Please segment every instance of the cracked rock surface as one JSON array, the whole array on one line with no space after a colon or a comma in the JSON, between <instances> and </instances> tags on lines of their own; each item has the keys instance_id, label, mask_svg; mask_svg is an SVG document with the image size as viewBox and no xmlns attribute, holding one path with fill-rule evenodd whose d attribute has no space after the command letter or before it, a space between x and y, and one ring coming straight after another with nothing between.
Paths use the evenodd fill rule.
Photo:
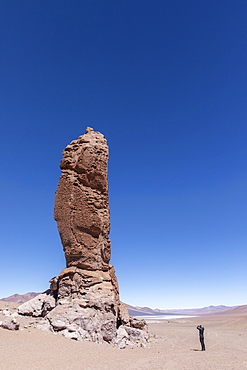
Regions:
<instances>
[{"instance_id":1,"label":"cracked rock surface","mask_svg":"<svg viewBox=\"0 0 247 370\"><path fill-rule=\"evenodd\" d=\"M109 237L110 225L108 197L108 177L107 173L108 153L108 148L106 140L102 134L87 128L87 132L76 140L72 141L63 152L63 158L60 165L62 173L56 193L55 208L54 214L57 224L64 250L67 266L76 266L83 269L96 270L108 270L108 265L110 258L110 241Z\"/></svg>"},{"instance_id":2,"label":"cracked rock surface","mask_svg":"<svg viewBox=\"0 0 247 370\"><path fill-rule=\"evenodd\" d=\"M56 193L54 215L64 250L66 262L66 268L56 277L50 280L50 290L18 307L18 314L45 318L44 327L55 332L59 332L68 338L96 342L107 342L122 348L128 345L145 346L149 337L145 321L136 319L129 316L126 306L120 302L118 284L113 265L109 264L111 252L109 235L110 229L110 216L108 198L108 147L105 137L101 134L88 127L85 134L73 141L64 149L61 164L62 173Z\"/></svg>"}]
</instances>

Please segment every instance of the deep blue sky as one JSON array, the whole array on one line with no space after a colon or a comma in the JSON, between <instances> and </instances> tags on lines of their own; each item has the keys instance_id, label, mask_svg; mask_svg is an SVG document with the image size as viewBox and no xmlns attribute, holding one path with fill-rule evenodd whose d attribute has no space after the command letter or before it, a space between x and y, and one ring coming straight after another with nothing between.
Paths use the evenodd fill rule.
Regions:
<instances>
[{"instance_id":1,"label":"deep blue sky","mask_svg":"<svg viewBox=\"0 0 247 370\"><path fill-rule=\"evenodd\" d=\"M64 147L85 132L85 127L90 126L106 135L110 148L109 179L111 218L112 260L119 280L121 299L129 304L162 308L199 307L214 304L238 305L247 303L246 291L247 271L246 267L247 247L246 217L247 205L246 193L247 183L246 165L247 159L246 139L247 57L247 2L238 0L51 0L0 0L1 35L0 58L1 80L1 189L0 193L1 253L1 278L0 297L31 291L43 291L49 287L48 281L65 267L63 252L53 215L54 195L60 174L59 164Z\"/></svg>"}]
</instances>

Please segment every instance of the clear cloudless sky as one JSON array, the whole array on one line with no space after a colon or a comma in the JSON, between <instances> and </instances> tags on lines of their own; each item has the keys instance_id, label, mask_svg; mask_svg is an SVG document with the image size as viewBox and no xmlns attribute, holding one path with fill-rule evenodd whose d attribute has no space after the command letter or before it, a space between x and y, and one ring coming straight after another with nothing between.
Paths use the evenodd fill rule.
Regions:
<instances>
[{"instance_id":1,"label":"clear cloudless sky","mask_svg":"<svg viewBox=\"0 0 247 370\"><path fill-rule=\"evenodd\" d=\"M247 182L246 166L247 160L246 138L247 130L247 0L0 0L0 6L1 134L0 154L1 162L0 218L1 230L1 274L0 297L32 291L41 292L49 288L49 280L65 267L65 260L53 213L54 197L60 174L59 165L63 148L83 133L88 125L106 136L110 149L109 174L109 193L111 213L112 260L119 281L121 300L132 305L166 308L202 307L209 305L236 305L247 304L246 281L247 237L246 224L247 202L246 194Z\"/></svg>"}]
</instances>

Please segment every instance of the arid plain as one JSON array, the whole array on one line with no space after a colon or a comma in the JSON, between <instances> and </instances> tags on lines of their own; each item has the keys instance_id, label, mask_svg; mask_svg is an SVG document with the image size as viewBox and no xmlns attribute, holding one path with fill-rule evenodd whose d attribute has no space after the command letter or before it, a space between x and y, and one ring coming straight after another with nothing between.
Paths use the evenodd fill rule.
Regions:
<instances>
[{"instance_id":1,"label":"arid plain","mask_svg":"<svg viewBox=\"0 0 247 370\"><path fill-rule=\"evenodd\" d=\"M149 343L148 348L134 348L118 349L109 345L75 341L67 339L62 336L30 327L24 328L30 318L17 319L21 323L19 331L10 331L0 327L0 343L1 359L0 370L11 369L22 370L30 369L34 370L43 369L60 369L64 370L77 369L93 370L152 369L180 370L185 369L191 370L200 368L206 370L247 369L247 307L243 306L221 315L210 315L191 318L178 319L149 323L149 331L156 337ZM205 328L205 336L206 352L201 352L196 325L203 324ZM13 310L18 304L0 301L0 308ZM0 320L4 320L4 315L0 315Z\"/></svg>"}]
</instances>

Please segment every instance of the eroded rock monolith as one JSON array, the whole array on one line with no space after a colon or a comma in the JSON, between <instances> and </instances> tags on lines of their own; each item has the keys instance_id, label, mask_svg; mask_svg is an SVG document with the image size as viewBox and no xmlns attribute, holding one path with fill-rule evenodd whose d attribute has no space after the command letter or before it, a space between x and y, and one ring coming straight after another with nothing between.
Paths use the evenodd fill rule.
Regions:
<instances>
[{"instance_id":1,"label":"eroded rock monolith","mask_svg":"<svg viewBox=\"0 0 247 370\"><path fill-rule=\"evenodd\" d=\"M60 165L62 173L56 194L55 207L55 215L65 254L67 267L75 266L82 269L89 270L100 270L109 271L110 249L110 241L108 236L110 229L109 209L108 200L108 179L107 174L108 152L108 148L106 140L102 134L95 132L91 129L87 127L87 133L70 143L63 152L63 158Z\"/></svg>"},{"instance_id":2,"label":"eroded rock monolith","mask_svg":"<svg viewBox=\"0 0 247 370\"><path fill-rule=\"evenodd\" d=\"M98 342L106 341L123 349L127 344L145 346L148 339L147 327L144 320L138 320L129 316L126 306L120 302L118 284L113 265L109 264L111 251L109 235L110 223L108 196L108 147L105 137L91 128L87 128L86 133L70 143L63 152L63 157L60 165L62 172L56 194L54 217L57 223L66 259L66 268L56 277L51 280L50 290L41 296L35 297L36 301L32 303L32 300L19 307L19 313L36 316L42 316L48 321L50 330L61 333L68 338Z\"/></svg>"}]
</instances>

